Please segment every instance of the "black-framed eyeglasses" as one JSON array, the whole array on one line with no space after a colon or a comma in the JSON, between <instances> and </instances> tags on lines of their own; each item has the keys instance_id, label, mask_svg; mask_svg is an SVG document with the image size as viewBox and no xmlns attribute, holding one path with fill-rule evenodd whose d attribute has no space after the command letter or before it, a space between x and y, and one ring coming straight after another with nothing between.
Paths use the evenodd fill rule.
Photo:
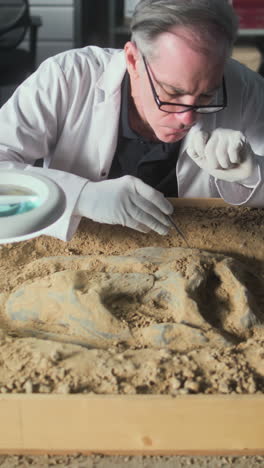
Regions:
<instances>
[{"instance_id":1,"label":"black-framed eyeglasses","mask_svg":"<svg viewBox=\"0 0 264 468\"><path fill-rule=\"evenodd\" d=\"M146 59L144 55L142 55L143 60L149 81L153 95L155 101L159 109L160 110L167 113L183 113L192 110L198 113L202 113L203 114L219 112L220 111L227 107L227 94L226 85L224 77L222 82L223 96L223 103L219 105L203 105L197 106L161 101L155 89L154 85L148 66Z\"/></svg>"}]
</instances>

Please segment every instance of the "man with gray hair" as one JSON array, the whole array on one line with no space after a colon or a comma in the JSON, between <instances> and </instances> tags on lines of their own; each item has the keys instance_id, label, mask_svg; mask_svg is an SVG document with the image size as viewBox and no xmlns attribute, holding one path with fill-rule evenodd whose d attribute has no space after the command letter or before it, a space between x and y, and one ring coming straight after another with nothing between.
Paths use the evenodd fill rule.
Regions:
<instances>
[{"instance_id":1,"label":"man with gray hair","mask_svg":"<svg viewBox=\"0 0 264 468\"><path fill-rule=\"evenodd\" d=\"M104 49L93 46L69 51L46 60L33 75L24 82L0 111L0 168L20 168L45 175L56 181L66 195L66 209L61 218L42 233L67 240L75 233L81 217L86 217L102 223L119 224L144 232L151 229L161 234L166 234L171 225L169 217L173 208L167 197L220 197L230 204L257 206L263 206L264 136L264 81L261 76L230 58L238 27L237 18L231 6L225 0L141 0L137 5L131 21L131 40L126 43L123 50ZM37 158L44 158L44 168L34 167Z\"/></svg>"}]
</instances>

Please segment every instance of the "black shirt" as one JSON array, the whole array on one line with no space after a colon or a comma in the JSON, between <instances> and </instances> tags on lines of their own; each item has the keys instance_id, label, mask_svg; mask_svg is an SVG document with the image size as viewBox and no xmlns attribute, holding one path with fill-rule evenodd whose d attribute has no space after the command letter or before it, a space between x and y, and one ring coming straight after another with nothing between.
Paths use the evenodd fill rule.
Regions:
<instances>
[{"instance_id":1,"label":"black shirt","mask_svg":"<svg viewBox=\"0 0 264 468\"><path fill-rule=\"evenodd\" d=\"M178 157L180 142L172 143L168 143L148 141L131 129L129 122L128 111L128 107L130 92L130 79L128 73L126 73L122 83L121 94L121 109L119 127L118 141L116 150L108 177L110 179L117 178L126 175L131 175L137 177L149 185L161 192L167 197L178 197L178 192L176 174L176 164Z\"/></svg>"}]
</instances>

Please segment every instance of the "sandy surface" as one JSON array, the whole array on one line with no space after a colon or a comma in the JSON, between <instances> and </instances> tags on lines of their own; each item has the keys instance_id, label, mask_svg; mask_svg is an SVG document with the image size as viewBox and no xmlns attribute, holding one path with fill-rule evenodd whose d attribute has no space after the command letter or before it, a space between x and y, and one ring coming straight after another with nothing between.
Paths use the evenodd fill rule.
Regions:
<instances>
[{"instance_id":1,"label":"sandy surface","mask_svg":"<svg viewBox=\"0 0 264 468\"><path fill-rule=\"evenodd\" d=\"M67 243L44 236L37 239L0 247L1 315L0 357L0 392L5 393L120 393L124 394L145 393L179 394L198 393L263 393L264 383L263 336L264 264L264 242L263 209L237 208L230 207L209 209L189 208L176 208L175 219L188 238L191 249L187 248L174 230L164 237L153 234L142 234L122 227L101 225L85 220L72 241ZM107 345L101 342L92 349L75 343L80 339L80 329L72 333L70 320L66 329L60 326L61 315L55 315L55 321L47 312L50 305L43 308L44 312L37 325L31 322L31 331L26 333L18 319L10 322L6 305L8 300L16 313L19 308L16 293L23 289L23 301L31 301L34 307L46 298L45 288L57 293L62 285L76 283L76 275L80 269L86 273L81 278L82 298L87 299L84 293L115 278L121 289L120 274L127 279L126 283L131 287L131 274L155 276L154 287L150 288L152 296L143 304L146 293L144 287L135 300L131 300L131 291L117 291L117 296L105 295L106 312L112 314L122 327L133 331L135 340L115 340ZM133 466L151 467L194 466L263 466L264 457L99 457L76 456L67 457L0 457L0 466L11 468L17 466L50 466L90 467ZM180 275L182 296L176 315L172 316L173 307L165 301L157 302L153 294L166 275ZM148 341L142 341L142 330L157 324L163 325L169 322L176 326L177 339L169 340L161 346L153 345L153 336L148 332ZM147 259L139 261L140 255L134 250L151 247L155 249ZM186 318L183 305L192 300L191 314ZM43 296L34 296L38 282L42 282ZM159 265L153 258L158 253L166 256ZM181 340L177 334L182 319L189 326L181 327ZM189 333L198 332L188 348ZM46 340L49 327L55 332L51 340ZM170 284L166 289L175 298ZM196 284L190 295L190 284ZM154 302L156 313L150 313Z\"/></svg>"},{"instance_id":2,"label":"sandy surface","mask_svg":"<svg viewBox=\"0 0 264 468\"><path fill-rule=\"evenodd\" d=\"M170 457L166 456L161 457L157 456L112 456L94 455L89 457L78 454L77 455L67 456L0 456L0 468L36 468L57 466L71 468L180 468L184 467L203 468L225 468L229 467L242 468L257 468L263 467L263 457L258 456L250 457L232 457L228 456L224 457L212 456L197 457L177 456Z\"/></svg>"},{"instance_id":3,"label":"sandy surface","mask_svg":"<svg viewBox=\"0 0 264 468\"><path fill-rule=\"evenodd\" d=\"M111 393L226 393L254 393L263 391L263 368L262 350L264 337L262 328L264 247L263 209L229 208L201 209L195 208L177 208L177 221L185 233L192 248L183 248L183 240L173 231L164 238L152 233L147 235L116 226L101 225L87 221L83 223L73 240L67 243L47 237L43 237L17 244L2 246L0 250L1 260L0 270L2 331L0 342L2 362L0 370L0 392ZM70 316L79 313L63 305L57 313L58 303L51 298L45 305L45 296L65 291L70 280L76 282L76 275L83 284L76 287L86 289L87 295L81 290L81 301L92 310L100 305L98 290L104 290L103 282L108 278L110 294L105 292L102 302L106 304L93 318L99 330L108 331L110 320L114 339L104 342L88 343L93 349L75 343L86 344L86 334L82 332L82 325L73 327ZM175 323L172 333L176 335L166 346L159 342L157 346L153 346L153 324ZM135 249L150 246L159 248L158 252L166 252L160 267L153 260L153 252L147 258L138 260L130 256ZM34 313L32 321L6 320L14 317L21 304L29 311L26 301L33 304ZM126 290L116 286L126 273ZM171 274L172 286L164 283L164 278ZM159 299L165 293L173 296L169 301ZM52 341L44 339L49 331L54 332ZM141 284L142 291L135 296L137 285ZM127 330L133 331L133 339L127 338ZM79 269L87 277L80 280ZM175 305L181 289L179 306ZM192 327L184 326L179 323L191 323ZM34 315L42 307L42 315ZM177 281L176 291L171 291ZM111 255L111 262L105 254ZM79 325L82 316L78 315Z\"/></svg>"},{"instance_id":4,"label":"sandy surface","mask_svg":"<svg viewBox=\"0 0 264 468\"><path fill-rule=\"evenodd\" d=\"M6 283L1 299L0 315L2 326L0 345L2 364L0 371L0 392L82 393L141 394L235 393L250 393L263 392L264 382L263 346L264 338L263 322L264 282L262 271L262 263L258 260L254 269L254 257L250 262L228 256L199 249L149 247L130 251L121 256L90 255L56 256L30 261L31 256L21 257L19 270L9 263L0 282ZM233 213L231 225L236 226L238 211L233 209L217 210L210 220L215 230L216 222L212 218L224 221L227 233L226 213ZM192 215L192 228L189 222L188 237L191 243L191 230L199 237L199 217L202 213L197 210ZM254 219L251 215L250 231L259 220L260 212L254 210ZM82 233L90 245L89 226L85 225ZM27 246L47 242L45 238L27 242ZM178 242L174 233L162 242ZM22 244L11 247L10 254L23 248ZM54 253L55 244L62 248L62 243L52 240ZM209 222L210 210L203 218ZM252 212L247 209L245 214L249 218ZM111 238L113 244L115 240L114 234Z\"/></svg>"}]
</instances>

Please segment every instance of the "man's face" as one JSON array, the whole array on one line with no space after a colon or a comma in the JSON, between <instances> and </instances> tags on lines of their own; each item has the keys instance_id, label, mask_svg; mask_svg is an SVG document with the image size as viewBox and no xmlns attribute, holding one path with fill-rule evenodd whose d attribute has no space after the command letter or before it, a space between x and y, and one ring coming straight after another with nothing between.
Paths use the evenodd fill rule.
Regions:
<instances>
[{"instance_id":1,"label":"man's face","mask_svg":"<svg viewBox=\"0 0 264 468\"><path fill-rule=\"evenodd\" d=\"M221 88L226 55L213 51L209 55L193 49L185 39L189 32L183 29L183 34L177 35L171 32L162 34L155 45L156 58L146 63L157 95L161 101L191 105L210 105L215 98L216 92ZM131 81L131 89L136 107L142 119L152 130L159 140L169 143L176 142L182 139L199 118L199 114L192 110L180 114L176 113L166 113L160 110L155 101L149 78L140 53L133 44L127 42L125 49ZM129 55L134 46L134 65Z\"/></svg>"}]
</instances>

